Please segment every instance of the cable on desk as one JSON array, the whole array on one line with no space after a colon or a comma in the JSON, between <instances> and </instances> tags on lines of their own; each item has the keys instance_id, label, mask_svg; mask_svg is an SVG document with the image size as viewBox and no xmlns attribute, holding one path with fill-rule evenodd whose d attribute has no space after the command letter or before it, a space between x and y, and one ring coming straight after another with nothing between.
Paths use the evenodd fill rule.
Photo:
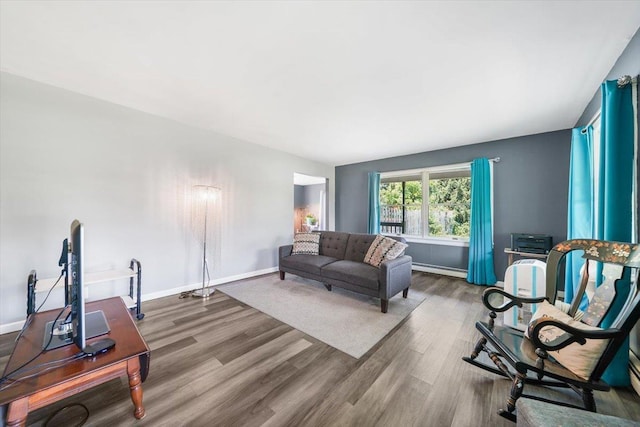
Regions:
<instances>
[{"instance_id":1,"label":"cable on desk","mask_svg":"<svg viewBox=\"0 0 640 427\"><path fill-rule=\"evenodd\" d=\"M34 366L27 369L21 369L21 373L32 371L36 369L40 369L34 373L29 375L25 375L17 378L10 378L11 375L15 375L19 369L5 376L6 377L5 381L9 381L5 387L0 386L0 391L1 391L18 382L20 382L38 375L40 375L68 362L84 358L85 356L83 352L79 352L71 356L65 358L42 363Z\"/></svg>"},{"instance_id":2,"label":"cable on desk","mask_svg":"<svg viewBox=\"0 0 640 427\"><path fill-rule=\"evenodd\" d=\"M54 321L53 321L51 330L48 341L44 348L28 361L24 363L20 366L12 371L6 374L2 377L0 377L0 385L9 379L9 377L17 373L40 356L50 344L53 336L53 332L55 328L56 323L59 319L66 308L65 305L60 311ZM37 365L29 369L30 370L34 368L40 367L42 365ZM0 392L1 390L4 388L0 388Z\"/></svg>"}]
</instances>

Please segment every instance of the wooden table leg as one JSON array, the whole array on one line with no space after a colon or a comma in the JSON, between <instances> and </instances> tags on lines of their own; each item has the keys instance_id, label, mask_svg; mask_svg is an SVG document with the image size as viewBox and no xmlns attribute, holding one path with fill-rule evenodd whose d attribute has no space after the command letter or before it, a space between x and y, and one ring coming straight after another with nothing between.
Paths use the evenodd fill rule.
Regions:
<instances>
[{"instance_id":1,"label":"wooden table leg","mask_svg":"<svg viewBox=\"0 0 640 427\"><path fill-rule=\"evenodd\" d=\"M7 420L7 426L10 427L26 426L26 422L28 414L29 406L28 402L30 398L25 397L23 398L12 402L8 405Z\"/></svg>"},{"instance_id":2,"label":"wooden table leg","mask_svg":"<svg viewBox=\"0 0 640 427\"><path fill-rule=\"evenodd\" d=\"M134 415L136 419L142 419L146 414L142 402L143 394L140 370L140 364L138 356L128 360L127 365L127 369L131 398L134 405Z\"/></svg>"}]
</instances>

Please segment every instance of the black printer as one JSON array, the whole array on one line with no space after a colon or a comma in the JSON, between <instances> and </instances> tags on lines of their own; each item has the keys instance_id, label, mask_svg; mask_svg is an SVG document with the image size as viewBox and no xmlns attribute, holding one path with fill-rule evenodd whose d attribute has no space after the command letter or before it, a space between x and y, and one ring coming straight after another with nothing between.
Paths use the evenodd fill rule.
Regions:
<instances>
[{"instance_id":1,"label":"black printer","mask_svg":"<svg viewBox=\"0 0 640 427\"><path fill-rule=\"evenodd\" d=\"M552 249L552 236L548 235L540 234L516 233L511 233L511 249L518 252L524 252L540 254L546 254Z\"/></svg>"}]
</instances>

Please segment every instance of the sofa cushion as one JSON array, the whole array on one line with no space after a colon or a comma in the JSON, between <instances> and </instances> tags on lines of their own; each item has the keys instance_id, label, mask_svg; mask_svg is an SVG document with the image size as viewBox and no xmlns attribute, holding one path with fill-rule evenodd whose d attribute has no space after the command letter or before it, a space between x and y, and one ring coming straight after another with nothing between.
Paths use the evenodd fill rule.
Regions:
<instances>
[{"instance_id":1,"label":"sofa cushion","mask_svg":"<svg viewBox=\"0 0 640 427\"><path fill-rule=\"evenodd\" d=\"M345 253L344 259L347 260L359 262L363 262L368 250L372 243L375 239L376 235L366 234L362 234L353 233L349 237Z\"/></svg>"},{"instance_id":2,"label":"sofa cushion","mask_svg":"<svg viewBox=\"0 0 640 427\"><path fill-rule=\"evenodd\" d=\"M322 255L339 259L344 259L349 233L328 231L324 231L321 233L319 254Z\"/></svg>"},{"instance_id":3,"label":"sofa cushion","mask_svg":"<svg viewBox=\"0 0 640 427\"><path fill-rule=\"evenodd\" d=\"M375 268L370 265L359 262L346 260L340 260L324 266L321 270L324 277L351 283L358 286L370 289L377 290L379 287L379 282L378 277L379 269Z\"/></svg>"},{"instance_id":4,"label":"sofa cushion","mask_svg":"<svg viewBox=\"0 0 640 427\"><path fill-rule=\"evenodd\" d=\"M320 233L297 233L294 237L293 247L292 251L292 255L304 254L311 255L319 255L319 249Z\"/></svg>"},{"instance_id":5,"label":"sofa cushion","mask_svg":"<svg viewBox=\"0 0 640 427\"><path fill-rule=\"evenodd\" d=\"M299 255L292 255L284 257L280 260L280 266L297 270L306 271L317 275L321 275L321 268L338 260L336 258L319 255L308 255L303 254Z\"/></svg>"},{"instance_id":6,"label":"sofa cushion","mask_svg":"<svg viewBox=\"0 0 640 427\"><path fill-rule=\"evenodd\" d=\"M380 235L376 236L365 255L364 262L378 268L382 262L387 260L391 260L396 258L403 254L405 249L409 245L391 238Z\"/></svg>"}]
</instances>

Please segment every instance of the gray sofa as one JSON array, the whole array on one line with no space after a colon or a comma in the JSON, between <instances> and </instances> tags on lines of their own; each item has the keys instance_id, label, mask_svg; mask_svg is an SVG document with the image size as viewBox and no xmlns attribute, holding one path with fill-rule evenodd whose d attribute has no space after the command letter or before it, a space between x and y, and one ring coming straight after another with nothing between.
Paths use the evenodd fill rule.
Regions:
<instances>
[{"instance_id":1,"label":"gray sofa","mask_svg":"<svg viewBox=\"0 0 640 427\"><path fill-rule=\"evenodd\" d=\"M387 313L389 299L401 291L406 299L411 282L412 257L403 254L396 259L384 261L378 268L363 262L364 258L376 235L323 231L320 238L319 249L319 255L292 255L293 244L279 247L279 263L280 279L284 280L286 272L322 282L329 291L335 286L363 294L380 298L382 312ZM394 239L405 242L399 237Z\"/></svg>"},{"instance_id":2,"label":"gray sofa","mask_svg":"<svg viewBox=\"0 0 640 427\"><path fill-rule=\"evenodd\" d=\"M517 402L517 426L522 427L545 427L552 426L575 427L640 427L640 423L635 421L597 413L571 407L560 406L545 402L527 398L520 398Z\"/></svg>"}]
</instances>

